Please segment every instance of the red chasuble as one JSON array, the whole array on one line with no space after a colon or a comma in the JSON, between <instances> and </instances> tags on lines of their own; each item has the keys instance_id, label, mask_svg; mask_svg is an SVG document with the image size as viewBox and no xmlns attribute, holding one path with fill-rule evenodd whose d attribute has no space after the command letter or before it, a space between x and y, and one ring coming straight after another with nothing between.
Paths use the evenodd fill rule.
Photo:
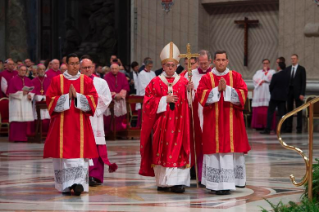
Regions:
<instances>
[{"instance_id":1,"label":"red chasuble","mask_svg":"<svg viewBox=\"0 0 319 212\"><path fill-rule=\"evenodd\" d=\"M247 99L247 87L240 74L234 71L228 71L230 72L223 76L218 76L210 72L201 78L197 91L197 97L201 105L204 107L203 112L204 121L203 126L202 142L203 148L203 154L227 153L232 152L241 152L245 153L250 150L243 117L243 111L246 99ZM221 96L219 101L209 105L205 105L210 92L213 88L218 87L219 81L222 77L226 80L227 85L235 89L236 90L240 101L240 105L235 105L229 102L224 102L223 92L220 92Z\"/></svg>"},{"instance_id":2,"label":"red chasuble","mask_svg":"<svg viewBox=\"0 0 319 212\"><path fill-rule=\"evenodd\" d=\"M175 78L166 78L169 84L173 89L173 94L178 96L178 100L175 104L175 109L171 110L168 103L166 106L166 111L161 113L157 114L158 107L161 97L166 96L168 92L168 85L161 80L160 77L153 78L147 87L146 86L143 106L143 119L142 123L140 147L141 159L140 175L149 176L154 176L153 165L160 165L164 167L189 167L190 142L189 125L189 108L187 100L187 87L188 80L181 76L175 85L173 82Z\"/></svg>"},{"instance_id":3,"label":"red chasuble","mask_svg":"<svg viewBox=\"0 0 319 212\"><path fill-rule=\"evenodd\" d=\"M82 74L80 76L77 80L69 80L65 78L63 74L62 74L53 78L46 94L46 101L48 106L48 110L51 117L51 122L47 138L45 142L44 151L44 158L52 157L53 158L95 158L99 157L96 146L95 140L90 121L89 116L93 116L96 108L98 95L93 84L92 79ZM86 96L91 109L88 113L75 108L73 99L70 103L70 109L60 113L54 112L57 102L61 95L69 93L69 88L72 83L76 91L76 92Z\"/></svg>"}]
</instances>

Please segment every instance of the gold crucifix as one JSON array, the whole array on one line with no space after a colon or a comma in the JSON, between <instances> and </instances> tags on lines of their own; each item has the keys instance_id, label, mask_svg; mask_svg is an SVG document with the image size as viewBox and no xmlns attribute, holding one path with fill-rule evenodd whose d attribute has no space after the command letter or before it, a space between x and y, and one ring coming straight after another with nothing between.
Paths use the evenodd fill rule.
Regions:
<instances>
[{"instance_id":1,"label":"gold crucifix","mask_svg":"<svg viewBox=\"0 0 319 212\"><path fill-rule=\"evenodd\" d=\"M187 53L185 54L180 54L179 57L182 58L187 58L188 60L188 65L187 69L188 71L188 75L189 81L193 81L191 80L192 78L192 73L190 60L192 57L196 57L196 58L200 56L200 55L196 53L192 54L194 53L191 53L191 47L189 43L187 45Z\"/></svg>"},{"instance_id":2,"label":"gold crucifix","mask_svg":"<svg viewBox=\"0 0 319 212\"><path fill-rule=\"evenodd\" d=\"M196 146L195 138L194 123L193 105L192 104L192 93L194 92L190 92L190 105L191 109L192 123L193 136L194 146L195 165L196 179L197 188L199 188L198 173L197 163ZM193 57L199 57L200 55L196 53L192 54L191 51L191 47L189 43L187 45L187 53L185 54L180 54L179 57L182 58L187 58L188 60L188 76L190 83L192 80L192 75L191 64L190 59Z\"/></svg>"}]
</instances>

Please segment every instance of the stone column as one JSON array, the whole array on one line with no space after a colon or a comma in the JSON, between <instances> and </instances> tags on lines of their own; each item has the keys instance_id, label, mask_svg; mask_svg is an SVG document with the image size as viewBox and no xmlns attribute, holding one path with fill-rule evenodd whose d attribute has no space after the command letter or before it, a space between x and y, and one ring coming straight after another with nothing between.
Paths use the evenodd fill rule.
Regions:
<instances>
[{"instance_id":1,"label":"stone column","mask_svg":"<svg viewBox=\"0 0 319 212\"><path fill-rule=\"evenodd\" d=\"M28 47L27 42L27 33L25 8L26 0L8 0L7 2L6 15L5 20L6 18L6 43L5 41L6 49L6 56L11 58L15 60L19 59L22 60L29 57L27 50Z\"/></svg>"},{"instance_id":2,"label":"stone column","mask_svg":"<svg viewBox=\"0 0 319 212\"><path fill-rule=\"evenodd\" d=\"M5 25L6 21L5 12L5 1L0 1L0 58L1 60L5 60L6 55L5 48Z\"/></svg>"}]
</instances>

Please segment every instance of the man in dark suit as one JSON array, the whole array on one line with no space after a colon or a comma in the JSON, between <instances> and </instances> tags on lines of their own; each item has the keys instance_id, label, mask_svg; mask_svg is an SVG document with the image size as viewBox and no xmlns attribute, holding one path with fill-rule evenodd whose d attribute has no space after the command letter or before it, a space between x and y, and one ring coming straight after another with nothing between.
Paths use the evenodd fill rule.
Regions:
<instances>
[{"instance_id":1,"label":"man in dark suit","mask_svg":"<svg viewBox=\"0 0 319 212\"><path fill-rule=\"evenodd\" d=\"M286 113L286 102L289 90L289 88L290 76L289 78L290 71L286 69L286 66L284 62L278 62L277 73L273 74L269 87L270 92L271 96L269 103L267 114L267 125L265 130L259 133L264 134L270 134L271 126L273 122L273 118L274 114L276 108L278 108L278 112L277 117L280 118Z\"/></svg>"},{"instance_id":2,"label":"man in dark suit","mask_svg":"<svg viewBox=\"0 0 319 212\"><path fill-rule=\"evenodd\" d=\"M302 105L304 101L305 92L306 88L306 72L305 68L298 64L298 55L294 53L291 57L292 65L286 68L290 72L290 76L289 91L287 101L287 108L288 112L292 111L294 108L294 101L297 108L298 107ZM302 111L300 111L297 115L297 133L302 133ZM292 124L293 120L291 116L287 121L287 125L286 132L292 132Z\"/></svg>"}]
</instances>

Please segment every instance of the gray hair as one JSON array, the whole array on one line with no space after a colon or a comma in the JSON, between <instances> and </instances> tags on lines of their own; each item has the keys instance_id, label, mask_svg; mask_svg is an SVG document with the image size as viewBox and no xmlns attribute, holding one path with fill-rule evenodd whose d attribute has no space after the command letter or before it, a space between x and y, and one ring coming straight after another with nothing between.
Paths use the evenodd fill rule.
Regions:
<instances>
[{"instance_id":1,"label":"gray hair","mask_svg":"<svg viewBox=\"0 0 319 212\"><path fill-rule=\"evenodd\" d=\"M199 53L200 57L203 56L207 55L208 60L211 60L212 58L211 53L207 50L200 50Z\"/></svg>"},{"instance_id":2,"label":"gray hair","mask_svg":"<svg viewBox=\"0 0 319 212\"><path fill-rule=\"evenodd\" d=\"M145 66L152 64L153 64L153 61L151 60L146 60L145 62Z\"/></svg>"}]
</instances>

